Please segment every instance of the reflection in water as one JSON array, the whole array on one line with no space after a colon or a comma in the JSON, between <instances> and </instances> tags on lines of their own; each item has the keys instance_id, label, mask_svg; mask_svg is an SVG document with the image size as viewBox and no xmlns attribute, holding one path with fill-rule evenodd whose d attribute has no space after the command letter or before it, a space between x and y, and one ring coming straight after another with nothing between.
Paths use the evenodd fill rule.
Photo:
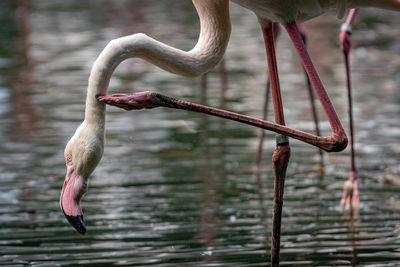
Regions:
<instances>
[{"instance_id":1,"label":"reflection in water","mask_svg":"<svg viewBox=\"0 0 400 267\"><path fill-rule=\"evenodd\" d=\"M209 118L206 114L201 114L202 123L200 124L201 134L201 152L203 164L199 164L198 170L204 184L203 187L202 208L200 220L201 224L197 237L204 244L203 261L206 263L210 263L219 259L212 252L221 245L216 243L216 237L219 231L219 222L218 213L222 198L221 194L226 181L225 168L226 165L224 157L225 153L225 138L224 134L226 126L225 120L219 120L219 126L217 138L218 150L211 148L208 142L210 137ZM220 108L226 109L226 101L227 81L224 59L219 63L218 73L220 84ZM208 76L211 75L206 73L200 76L199 82L200 102L203 105L207 105ZM216 168L210 167L215 165L212 161L216 159L218 162Z\"/></svg>"},{"instance_id":2,"label":"reflection in water","mask_svg":"<svg viewBox=\"0 0 400 267\"><path fill-rule=\"evenodd\" d=\"M220 108L222 109L226 109L226 95L228 88L228 82L226 66L225 59L222 59L218 67L218 72L220 79L221 94L220 95L221 101Z\"/></svg>"},{"instance_id":3,"label":"reflection in water","mask_svg":"<svg viewBox=\"0 0 400 267\"><path fill-rule=\"evenodd\" d=\"M16 54L19 55L16 71L13 73L11 78L13 91L12 104L12 111L11 113L16 123L16 127L13 131L13 138L16 141L26 141L32 135L38 120L35 110L31 103L31 97L30 88L32 85L32 62L30 58L29 35L29 0L19 0L16 12L19 35Z\"/></svg>"},{"instance_id":4,"label":"reflection in water","mask_svg":"<svg viewBox=\"0 0 400 267\"><path fill-rule=\"evenodd\" d=\"M353 266L357 266L359 262L357 258L358 240L359 236L359 232L358 228L361 222L359 217L358 210L349 210L351 211L346 211L344 215L345 224L347 224L348 230L348 237L350 245L352 249L352 253L351 264Z\"/></svg>"},{"instance_id":5,"label":"reflection in water","mask_svg":"<svg viewBox=\"0 0 400 267\"><path fill-rule=\"evenodd\" d=\"M103 158L91 181L90 190L85 198L85 210L88 235L81 238L66 222L58 207L58 199L64 176L63 147L83 118L85 88L92 63L110 39L141 30L174 46L188 50L196 43L198 31L198 19L190 1L173 0L165 1L60 1L30 1L28 17L16 16L17 2L0 1L1 27L0 44L17 44L0 51L0 266L42 265L46 266L113 265L197 266L202 265L243 266L264 266L269 260L271 222L272 178L271 172L265 169L258 185L252 170L257 143L256 130L236 123L178 111L161 109L131 114L109 107L107 121L107 142ZM395 266L400 264L399 214L400 188L398 184L380 184L378 179L386 169L386 175L399 176L400 153L398 124L400 107L398 71L400 63L393 55L398 54L399 16L389 12L367 10L360 13L360 27L353 35L357 46L353 58L356 130L360 176L365 177L361 195L362 205L357 216L344 217L338 204L349 164L347 152L326 155L325 179L320 180L313 168L318 161L315 148L293 141L291 162L286 182L282 232L282 265L310 266L315 265L366 265ZM232 4L232 35L225 62L230 87L221 98L221 81L216 68L208 76L207 104L255 116L260 116L266 81L264 47L254 16ZM308 22L305 29L309 34L310 53L346 126L346 107L342 61L336 38L340 22L333 22L329 15ZM164 93L195 102L206 101L197 91L199 81L168 74L139 60L131 60L118 67L109 92L157 89ZM309 131L314 129L311 117L301 68L286 35L282 34L278 42L278 60L288 124ZM269 164L274 144L274 134L267 133L264 145L265 164ZM321 133L329 134L325 118L321 115ZM377 48L375 38L385 40Z\"/></svg>"},{"instance_id":6,"label":"reflection in water","mask_svg":"<svg viewBox=\"0 0 400 267\"><path fill-rule=\"evenodd\" d=\"M200 125L200 129L202 129L200 141L201 150L200 151L201 156L200 160L203 164L200 163L198 167L198 173L203 183L202 198L201 202L200 219L199 231L196 236L203 245L205 251L203 255L203 262L211 262L217 259L212 254L213 249L217 246L214 239L218 231L218 225L217 218L219 195L220 192L219 187L220 182L215 170L210 166L214 166L211 162L212 156L208 142L209 132L209 123L207 115L201 115L202 122Z\"/></svg>"}]
</instances>

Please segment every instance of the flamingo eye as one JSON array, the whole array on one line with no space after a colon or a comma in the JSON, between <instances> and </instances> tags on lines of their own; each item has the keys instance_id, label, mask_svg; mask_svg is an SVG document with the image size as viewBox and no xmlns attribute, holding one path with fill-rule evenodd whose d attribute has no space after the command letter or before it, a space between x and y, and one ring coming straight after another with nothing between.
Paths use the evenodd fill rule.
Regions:
<instances>
[{"instance_id":1,"label":"flamingo eye","mask_svg":"<svg viewBox=\"0 0 400 267\"><path fill-rule=\"evenodd\" d=\"M68 163L72 161L72 157L73 156L69 155L67 156L66 157L66 162Z\"/></svg>"}]
</instances>

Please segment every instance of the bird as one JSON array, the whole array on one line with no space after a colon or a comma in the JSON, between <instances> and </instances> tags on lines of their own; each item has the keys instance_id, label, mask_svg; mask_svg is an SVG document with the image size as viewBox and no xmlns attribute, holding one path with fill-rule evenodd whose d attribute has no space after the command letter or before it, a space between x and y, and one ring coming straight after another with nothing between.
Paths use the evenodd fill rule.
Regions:
<instances>
[{"instance_id":1,"label":"bird","mask_svg":"<svg viewBox=\"0 0 400 267\"><path fill-rule=\"evenodd\" d=\"M271 255L271 266L279 266L280 225L282 209L284 180L290 155L289 136L314 145L328 151L342 151L347 145L347 137L334 108L304 46L296 24L320 15L329 10L337 10L339 15L343 15L346 9L367 6L390 9L400 10L400 2L396 0L369 1L357 0L283 0L279 1L269 0L230 0L235 3L254 12L262 29L266 47L271 88L276 123L266 122L264 128L277 132L277 144L273 157L275 184ZM81 199L88 189L89 177L101 159L104 147L105 119L105 103L99 100L107 94L110 79L115 68L125 59L134 57L146 60L169 72L191 77L200 75L213 67L222 59L229 40L231 29L229 10L229 0L192 0L200 20L200 32L198 41L192 50L186 52L166 45L142 33L133 34L110 41L93 64L88 84L84 119L67 144L64 153L67 171L60 198L60 206L68 221L82 234L86 234L81 205ZM285 27L300 57L311 82L332 127L332 136L320 137L285 126L274 47L272 22L278 22ZM153 97L158 94L141 94L144 105L152 105Z\"/></svg>"}]
</instances>

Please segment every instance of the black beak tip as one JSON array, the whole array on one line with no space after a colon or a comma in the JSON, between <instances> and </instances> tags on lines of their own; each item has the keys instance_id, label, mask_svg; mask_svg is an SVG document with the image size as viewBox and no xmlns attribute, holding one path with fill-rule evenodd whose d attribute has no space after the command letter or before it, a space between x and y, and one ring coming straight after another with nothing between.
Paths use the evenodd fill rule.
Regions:
<instances>
[{"instance_id":1,"label":"black beak tip","mask_svg":"<svg viewBox=\"0 0 400 267\"><path fill-rule=\"evenodd\" d=\"M71 216L64 213L65 216L69 222L77 231L83 235L86 235L86 227L83 219L83 215Z\"/></svg>"}]
</instances>

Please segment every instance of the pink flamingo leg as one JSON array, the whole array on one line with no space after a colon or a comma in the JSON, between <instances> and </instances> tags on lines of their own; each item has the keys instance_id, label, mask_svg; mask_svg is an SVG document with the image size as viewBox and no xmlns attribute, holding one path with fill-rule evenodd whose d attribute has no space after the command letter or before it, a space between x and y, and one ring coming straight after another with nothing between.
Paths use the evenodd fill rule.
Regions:
<instances>
[{"instance_id":1,"label":"pink flamingo leg","mask_svg":"<svg viewBox=\"0 0 400 267\"><path fill-rule=\"evenodd\" d=\"M336 152L341 151L347 147L347 138L336 112L322 83L310 59L306 50L300 34L295 23L289 23L286 28L293 41L294 44L299 53L306 71L314 88L331 125L332 131L332 135L327 137L321 137L285 126L278 123L274 123L231 112L206 106L196 104L168 97L157 93L145 92L134 94L117 94L109 96L97 96L98 100L127 110L149 108L153 108L161 106L199 112L232 120L251 125L268 130L290 137L297 139L320 148L328 152ZM282 117L279 112L274 116Z\"/></svg>"},{"instance_id":2,"label":"pink flamingo leg","mask_svg":"<svg viewBox=\"0 0 400 267\"><path fill-rule=\"evenodd\" d=\"M106 96L98 95L96 97L98 101L127 110L132 110L149 109L159 107L166 107L202 113L227 119L236 121L275 132L286 136L294 138L322 149L328 152L339 152L346 148L347 144L347 138L344 132L345 131L337 133L337 130L333 129L333 136L322 137L275 123L236 113L225 110L197 104L163 95L155 92L146 91L132 94L115 94Z\"/></svg>"},{"instance_id":3,"label":"pink flamingo leg","mask_svg":"<svg viewBox=\"0 0 400 267\"><path fill-rule=\"evenodd\" d=\"M299 55L305 69L316 93L327 116L332 129L332 133L331 142L334 142L334 140L345 140L347 146L347 138L345 132L336 112L328 95L310 58L306 49L300 33L298 29L296 24L293 22L286 25L286 29Z\"/></svg>"},{"instance_id":4,"label":"pink flamingo leg","mask_svg":"<svg viewBox=\"0 0 400 267\"><path fill-rule=\"evenodd\" d=\"M166 96L155 92L146 91L132 94L115 94L106 96L100 95L96 96L98 101L127 110L132 110L149 109L159 107L165 107L190 111L202 113L227 119L250 125L272 131L286 136L291 137L320 148L328 152L339 152L346 148L347 144L347 138L344 132L338 136L338 134L326 137L322 137L275 123L236 113L220 109L202 105Z\"/></svg>"},{"instance_id":5,"label":"pink flamingo leg","mask_svg":"<svg viewBox=\"0 0 400 267\"><path fill-rule=\"evenodd\" d=\"M348 106L350 134L350 145L351 167L348 178L344 185L342 198L341 201L341 205L344 210L357 209L359 208L358 176L355 161L354 134L353 114L352 105L352 97L351 76L349 58L351 46L351 41L352 25L354 21L357 9L351 9L346 19L346 21L342 26L339 38L344 58L345 65L346 71L346 79L348 98Z\"/></svg>"},{"instance_id":6,"label":"pink flamingo leg","mask_svg":"<svg viewBox=\"0 0 400 267\"><path fill-rule=\"evenodd\" d=\"M263 142L265 135L265 130L261 128L258 132L258 141L259 139L257 150L254 167L254 172L256 176L258 184L261 184L261 166L263 146ZM315 132L317 136L320 136L319 121L315 104L312 86L307 74L304 70L306 80L307 90L309 94L311 108L312 114L314 120L315 128ZM262 120L266 120L268 113L268 106L270 91L270 82L269 77L266 84L266 92L264 98L264 103L263 107ZM317 170L322 176L323 170L323 152L320 148L318 150L320 157L320 165ZM276 39L280 32L279 23L273 23L274 31L274 39L276 44ZM306 43L306 36L304 31L300 25L298 27L305 45Z\"/></svg>"},{"instance_id":7,"label":"pink flamingo leg","mask_svg":"<svg viewBox=\"0 0 400 267\"><path fill-rule=\"evenodd\" d=\"M261 164L263 153L263 146L265 135L265 130L261 128L260 128L258 132L258 145L257 150L254 167L253 170L256 175L257 182L260 186L261 184ZM268 106L270 93L271 89L269 76L266 83L266 85L264 98L264 102L262 112L262 120L267 120L268 114ZM278 23L273 23L274 33L274 40L276 40L276 38L279 34L280 32L280 28Z\"/></svg>"},{"instance_id":8,"label":"pink flamingo leg","mask_svg":"<svg viewBox=\"0 0 400 267\"><path fill-rule=\"evenodd\" d=\"M311 83L309 78L304 69L306 80L307 90L309 95L310 103L312 114L314 120L315 132L317 136L321 135L319 127L319 120L317 112L317 109L315 104L313 91ZM320 166L318 170L318 171L322 176L324 168L324 163L323 159L324 155L322 150L318 148L318 150L320 157ZM304 30L301 26L302 25L298 25L298 28L300 32L303 41L306 46L307 43L307 39L306 34Z\"/></svg>"},{"instance_id":9,"label":"pink flamingo leg","mask_svg":"<svg viewBox=\"0 0 400 267\"><path fill-rule=\"evenodd\" d=\"M281 135L276 135L277 144L272 159L275 179L274 184L273 214L272 221L272 233L271 256L271 266L279 266L280 237L281 229L281 222L283 203L284 185L287 168L290 156L290 149L288 137ZM267 56L268 62L268 68L271 91L272 98L275 118L275 122L281 125L285 125L285 122L283 109L281 95L274 43L274 33L273 24L268 25L270 26L263 28L263 33Z\"/></svg>"}]
</instances>

